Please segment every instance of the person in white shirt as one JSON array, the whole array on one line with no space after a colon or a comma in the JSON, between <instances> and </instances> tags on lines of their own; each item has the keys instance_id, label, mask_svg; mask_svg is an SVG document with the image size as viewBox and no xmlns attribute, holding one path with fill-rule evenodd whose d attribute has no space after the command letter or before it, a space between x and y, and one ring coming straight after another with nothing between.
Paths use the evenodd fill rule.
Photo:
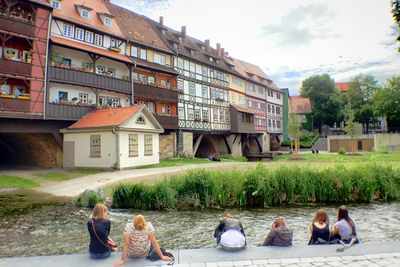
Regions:
<instances>
[{"instance_id":1,"label":"person in white shirt","mask_svg":"<svg viewBox=\"0 0 400 267\"><path fill-rule=\"evenodd\" d=\"M246 244L245 233L242 225L240 221L231 213L227 213L223 219L219 223L214 232L214 236L217 242L223 249L230 250L235 250L242 249Z\"/></svg>"},{"instance_id":2,"label":"person in white shirt","mask_svg":"<svg viewBox=\"0 0 400 267\"><path fill-rule=\"evenodd\" d=\"M351 239L355 237L355 243L356 243L360 242L358 240L356 226L355 222L349 216L347 207L345 205L341 205L343 206L340 206L338 211L337 222L334 224L333 235L345 243L350 243Z\"/></svg>"}]
</instances>

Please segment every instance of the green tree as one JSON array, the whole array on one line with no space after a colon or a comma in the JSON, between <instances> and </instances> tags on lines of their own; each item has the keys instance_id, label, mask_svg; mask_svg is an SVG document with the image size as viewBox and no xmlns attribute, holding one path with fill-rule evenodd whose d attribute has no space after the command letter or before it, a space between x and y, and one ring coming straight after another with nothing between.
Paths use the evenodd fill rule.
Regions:
<instances>
[{"instance_id":1,"label":"green tree","mask_svg":"<svg viewBox=\"0 0 400 267\"><path fill-rule=\"evenodd\" d=\"M343 113L342 111L343 103L341 100L339 93L336 89L334 80L330 78L330 76L326 74L309 77L302 82L302 86L300 90L301 97L307 97L311 100L314 123L318 128L321 133L322 125L326 125L333 126L334 123L340 121L340 118Z\"/></svg>"},{"instance_id":2,"label":"green tree","mask_svg":"<svg viewBox=\"0 0 400 267\"><path fill-rule=\"evenodd\" d=\"M345 107L345 124L344 129L345 133L351 137L351 147L350 151L351 153L355 153L355 141L357 141L353 138L361 134L360 130L361 126L360 123L356 122L355 119L355 113L353 109L352 110L351 105L349 102Z\"/></svg>"},{"instance_id":3,"label":"green tree","mask_svg":"<svg viewBox=\"0 0 400 267\"><path fill-rule=\"evenodd\" d=\"M387 80L383 87L379 89L375 92L373 96L373 100L374 108L377 114L386 117L388 121L397 122L397 125L400 120L400 75Z\"/></svg>"},{"instance_id":4,"label":"green tree","mask_svg":"<svg viewBox=\"0 0 400 267\"><path fill-rule=\"evenodd\" d=\"M372 75L364 75L360 74L352 79L349 84L349 88L348 95L351 106L355 113L355 120L363 125L364 132L367 133L369 132L369 127L370 123L376 122L376 112L374 112L374 108L372 98L372 96L376 91L379 87L377 82Z\"/></svg>"},{"instance_id":5,"label":"green tree","mask_svg":"<svg viewBox=\"0 0 400 267\"><path fill-rule=\"evenodd\" d=\"M294 113L290 113L289 118L288 127L289 137L291 141L291 147L293 150L293 141L294 143L294 148L293 152L294 158L298 158L298 156L300 148L300 136L301 132L300 127L300 123L298 119L298 115Z\"/></svg>"}]
</instances>

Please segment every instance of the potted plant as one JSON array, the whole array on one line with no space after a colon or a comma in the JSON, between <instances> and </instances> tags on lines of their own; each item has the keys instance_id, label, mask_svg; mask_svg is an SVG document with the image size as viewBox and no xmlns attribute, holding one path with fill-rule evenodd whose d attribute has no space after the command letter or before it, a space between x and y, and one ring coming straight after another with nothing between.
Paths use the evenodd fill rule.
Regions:
<instances>
[{"instance_id":1,"label":"potted plant","mask_svg":"<svg viewBox=\"0 0 400 267\"><path fill-rule=\"evenodd\" d=\"M61 64L62 60L61 56L56 52L53 51L51 55L51 63L50 61L51 66L57 66Z\"/></svg>"},{"instance_id":2,"label":"potted plant","mask_svg":"<svg viewBox=\"0 0 400 267\"><path fill-rule=\"evenodd\" d=\"M78 103L78 98L77 97L73 97L71 100L71 102L74 106L75 105Z\"/></svg>"}]
</instances>

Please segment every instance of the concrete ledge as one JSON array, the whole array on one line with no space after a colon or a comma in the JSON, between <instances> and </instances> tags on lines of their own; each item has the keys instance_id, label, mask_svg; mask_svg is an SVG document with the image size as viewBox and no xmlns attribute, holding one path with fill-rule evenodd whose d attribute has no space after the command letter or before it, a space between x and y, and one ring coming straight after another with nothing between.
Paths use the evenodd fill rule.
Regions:
<instances>
[{"instance_id":1,"label":"concrete ledge","mask_svg":"<svg viewBox=\"0 0 400 267\"><path fill-rule=\"evenodd\" d=\"M239 266L263 264L269 264L273 263L284 266L290 263L301 262L306 262L353 261L361 260L365 261L369 259L392 260L391 263L400 263L400 241L388 241L386 242L362 243L340 253L335 251L338 245L322 245L318 246L296 245L287 248L271 247L249 247L239 251L225 251L219 248L169 250L175 255L175 265L182 266L201 266L205 267L218 266ZM0 266L37 267L43 267L58 266L56 267L77 266L113 266L113 263L120 258L121 253L114 253L108 259L95 260L91 259L88 254L43 256L29 257L0 258ZM166 265L165 261L151 261L140 258L133 259L129 258L125 266L147 266Z\"/></svg>"}]
</instances>

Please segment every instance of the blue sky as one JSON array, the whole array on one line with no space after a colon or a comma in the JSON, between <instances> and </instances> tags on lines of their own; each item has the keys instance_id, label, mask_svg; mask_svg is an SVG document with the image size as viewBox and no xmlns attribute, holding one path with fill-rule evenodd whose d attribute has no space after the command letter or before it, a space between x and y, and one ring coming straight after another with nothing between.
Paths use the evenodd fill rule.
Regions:
<instances>
[{"instance_id":1,"label":"blue sky","mask_svg":"<svg viewBox=\"0 0 400 267\"><path fill-rule=\"evenodd\" d=\"M220 43L231 56L253 63L261 67L275 82L281 88L289 88L291 95L296 95L301 86L301 81L312 75L327 73L338 82L344 82L361 73L374 75L379 82L383 83L388 78L400 74L400 53L396 52L399 45L395 42L397 31L390 12L390 0L305 0L299 1L283 0L139 0L111 0L111 2L147 16L158 21L159 16L163 16L165 25L178 30L185 24L188 34L201 40L210 39L213 46Z\"/></svg>"}]
</instances>

